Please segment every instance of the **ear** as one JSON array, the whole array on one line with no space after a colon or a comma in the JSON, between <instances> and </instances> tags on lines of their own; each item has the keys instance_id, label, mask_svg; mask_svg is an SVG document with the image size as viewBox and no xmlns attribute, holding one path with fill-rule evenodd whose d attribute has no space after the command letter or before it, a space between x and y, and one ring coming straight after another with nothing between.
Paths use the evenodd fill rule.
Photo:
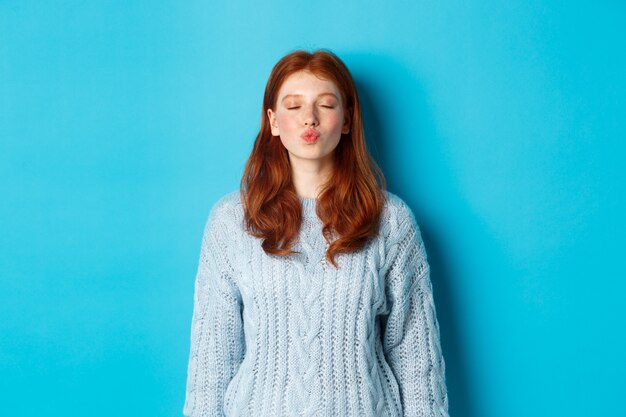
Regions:
<instances>
[{"instance_id":1,"label":"ear","mask_svg":"<svg viewBox=\"0 0 626 417\"><path fill-rule=\"evenodd\" d=\"M267 117L268 117L271 129L271 132L273 136L279 136L279 131L276 118L276 114L274 113L272 109L268 109L267 112Z\"/></svg>"},{"instance_id":2,"label":"ear","mask_svg":"<svg viewBox=\"0 0 626 417\"><path fill-rule=\"evenodd\" d=\"M347 109L347 111L345 111L344 122L343 126L342 127L342 133L347 135L350 131L351 123L351 109Z\"/></svg>"}]
</instances>

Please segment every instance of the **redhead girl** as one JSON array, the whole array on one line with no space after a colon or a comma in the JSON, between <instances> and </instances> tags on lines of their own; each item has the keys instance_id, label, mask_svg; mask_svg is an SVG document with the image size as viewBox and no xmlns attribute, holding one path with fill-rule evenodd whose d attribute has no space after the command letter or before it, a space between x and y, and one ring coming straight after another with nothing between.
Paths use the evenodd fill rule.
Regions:
<instances>
[{"instance_id":1,"label":"redhead girl","mask_svg":"<svg viewBox=\"0 0 626 417\"><path fill-rule=\"evenodd\" d=\"M190 354L184 414L189 417L246 416L256 417L329 416L448 417L448 404L444 362L427 258L420 231L412 211L402 199L386 190L383 174L367 152L357 91L347 67L334 53L323 49L312 52L296 51L284 56L272 70L265 91L260 129L243 173L240 189L221 197L212 208L205 227L195 285Z\"/></svg>"}]
</instances>

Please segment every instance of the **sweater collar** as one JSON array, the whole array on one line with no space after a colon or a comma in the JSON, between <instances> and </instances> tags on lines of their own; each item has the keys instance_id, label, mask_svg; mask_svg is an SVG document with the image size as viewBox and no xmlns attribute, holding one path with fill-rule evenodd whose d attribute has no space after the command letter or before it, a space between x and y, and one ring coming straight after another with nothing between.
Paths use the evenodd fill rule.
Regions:
<instances>
[{"instance_id":1,"label":"sweater collar","mask_svg":"<svg viewBox=\"0 0 626 417\"><path fill-rule=\"evenodd\" d=\"M303 217L308 218L317 218L316 207L317 202L315 198L311 197L305 197L299 196L299 199L302 206L302 213Z\"/></svg>"}]
</instances>

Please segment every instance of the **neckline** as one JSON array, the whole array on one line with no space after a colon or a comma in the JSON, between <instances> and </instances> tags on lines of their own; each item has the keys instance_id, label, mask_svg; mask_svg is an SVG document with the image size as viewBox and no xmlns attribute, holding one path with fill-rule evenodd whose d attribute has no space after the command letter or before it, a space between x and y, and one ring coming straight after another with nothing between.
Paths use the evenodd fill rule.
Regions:
<instances>
[{"instance_id":1,"label":"neckline","mask_svg":"<svg viewBox=\"0 0 626 417\"><path fill-rule=\"evenodd\" d=\"M302 207L302 213L304 217L317 217L316 208L317 199L313 197L308 197L298 196Z\"/></svg>"}]
</instances>

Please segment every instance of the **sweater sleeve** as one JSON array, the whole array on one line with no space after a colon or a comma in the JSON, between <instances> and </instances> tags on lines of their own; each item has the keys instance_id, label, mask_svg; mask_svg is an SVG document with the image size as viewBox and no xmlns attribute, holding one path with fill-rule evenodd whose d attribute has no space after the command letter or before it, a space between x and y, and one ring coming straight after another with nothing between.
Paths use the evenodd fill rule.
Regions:
<instances>
[{"instance_id":1,"label":"sweater sleeve","mask_svg":"<svg viewBox=\"0 0 626 417\"><path fill-rule=\"evenodd\" d=\"M223 204L216 204L211 211L205 227L201 246L199 263L195 279L194 302L191 331L191 342L185 402L182 413L188 417L223 417L223 405L226 388L234 376L243 358L245 346L242 317L242 303L241 296L233 279L233 270L228 253L234 249L229 241L233 234L227 227L228 210Z\"/></svg>"},{"instance_id":2,"label":"sweater sleeve","mask_svg":"<svg viewBox=\"0 0 626 417\"><path fill-rule=\"evenodd\" d=\"M439 329L433 297L429 266L419 228L410 209L402 203L395 230L387 253L389 265L385 273L386 300L388 307L388 314L383 317L383 350L386 359L398 383L404 416L409 417L448 417L448 402L445 378L445 364L440 345Z\"/></svg>"}]
</instances>

